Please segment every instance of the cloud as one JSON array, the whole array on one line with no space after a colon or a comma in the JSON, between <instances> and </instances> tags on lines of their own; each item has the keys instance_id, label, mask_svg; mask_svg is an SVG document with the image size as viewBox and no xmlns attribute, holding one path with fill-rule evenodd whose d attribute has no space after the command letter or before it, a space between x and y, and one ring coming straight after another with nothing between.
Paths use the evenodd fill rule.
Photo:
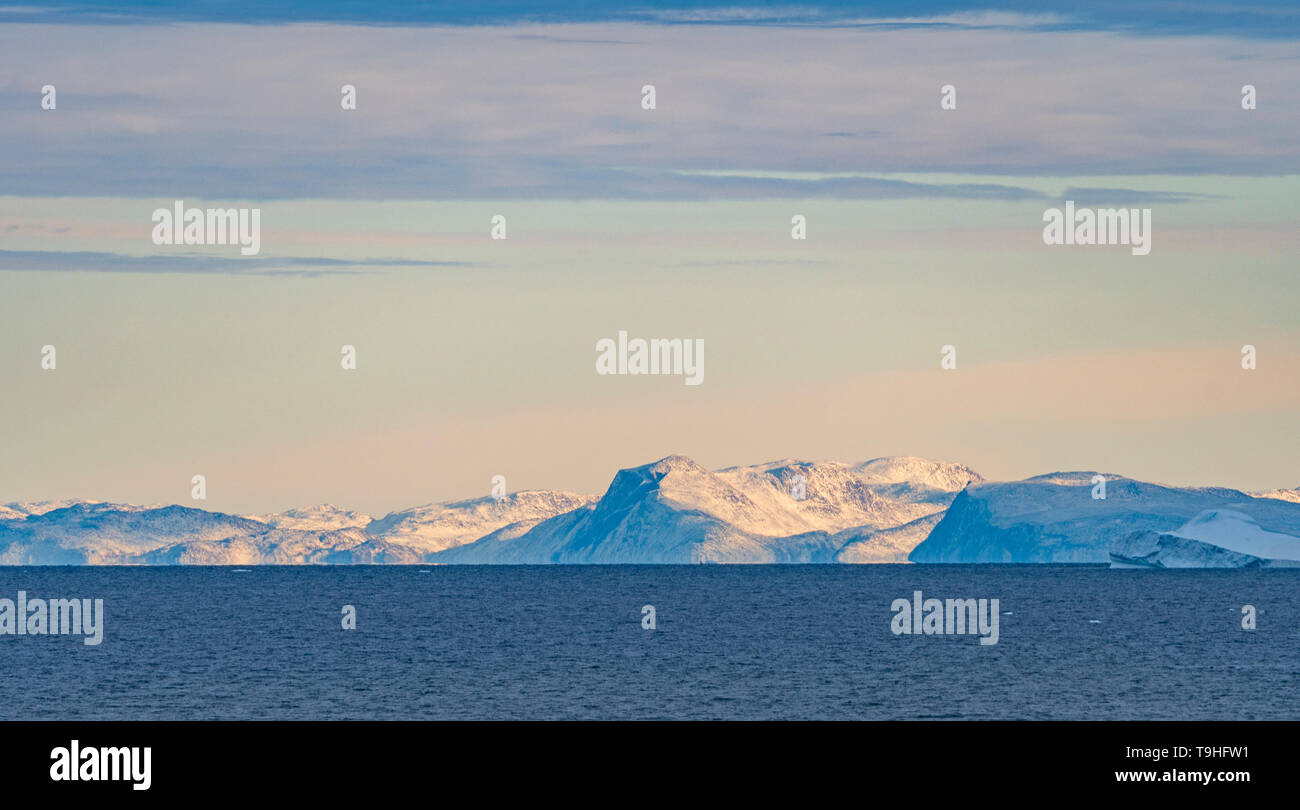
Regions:
<instances>
[{"instance_id":1,"label":"cloud","mask_svg":"<svg viewBox=\"0 0 1300 810\"><path fill-rule=\"evenodd\" d=\"M587 39L538 34L518 34L513 37L520 40L549 42L559 44L591 44L614 45L633 45L644 44L640 41L628 39Z\"/></svg>"},{"instance_id":2,"label":"cloud","mask_svg":"<svg viewBox=\"0 0 1300 810\"><path fill-rule=\"evenodd\" d=\"M12 69L0 80L0 152L15 157L0 164L0 187L11 195L252 198L409 199L729 199L741 196L1025 198L1023 189L904 186L849 176L931 173L1021 176L1207 174L1270 176L1300 173L1300 108L1282 101L1300 79L1293 43L1250 42L1255 61L1239 60L1241 41L1223 37L1185 38L957 26L900 30L661 25L622 23L414 28L330 25L247 26L208 23L153 26L0 25L0 44ZM1240 109L1240 86L1248 81L1259 87L1260 109ZM38 88L52 81L58 88L58 110L40 110ZM340 110L339 87L358 87L358 110ZM940 86L957 86L957 110L940 111ZM827 175L830 179L773 180L759 171ZM657 86L657 110L640 108L642 85ZM752 175L722 179L693 175L716 170Z\"/></svg>"},{"instance_id":3,"label":"cloud","mask_svg":"<svg viewBox=\"0 0 1300 810\"><path fill-rule=\"evenodd\" d=\"M1017 186L988 183L924 183L877 177L843 176L814 178L778 177L737 173L725 174L678 171L638 171L622 169L604 169L585 174L585 181L568 188L557 186L539 190L544 196L617 198L648 200L741 200L822 198L875 200L920 198L1022 200L1045 198L1041 192ZM498 193L508 193L508 189L500 189Z\"/></svg>"},{"instance_id":4,"label":"cloud","mask_svg":"<svg viewBox=\"0 0 1300 810\"><path fill-rule=\"evenodd\" d=\"M0 6L0 22L132 24L147 23L227 23L278 25L300 21L371 26L471 26L534 23L586 23L649 22L679 26L775 26L905 28L914 27L978 29L1111 31L1140 35L1231 35L1260 38L1295 38L1300 31L1300 15L1288 0L1275 0L1242 4L1223 2L1170 3L1165 0L1098 0L1085 4L1059 2L1021 3L1028 11L990 4L987 0L912 0L905 4L883 0L852 2L802 2L779 5L756 3L711 3L706 0L661 0L654 5L585 0L555 0L541 5L534 0L502 0L473 4L432 3L406 4L357 3L350 0L240 0L219 4L182 2L161 4L144 0L79 0L36 1Z\"/></svg>"},{"instance_id":5,"label":"cloud","mask_svg":"<svg viewBox=\"0 0 1300 810\"><path fill-rule=\"evenodd\" d=\"M829 261L812 259L760 259L726 260L713 260L687 261L678 262L676 266L686 268L715 267L740 267L744 268L761 267L773 267L822 266L830 264Z\"/></svg>"},{"instance_id":6,"label":"cloud","mask_svg":"<svg viewBox=\"0 0 1300 810\"><path fill-rule=\"evenodd\" d=\"M323 257L231 257L191 254L136 256L118 253L86 251L26 251L0 250L0 271L87 272L171 274L280 275L312 277L326 275L354 275L367 272L369 268L461 268L479 266L474 263L414 260L395 258L378 258L347 260Z\"/></svg>"},{"instance_id":7,"label":"cloud","mask_svg":"<svg viewBox=\"0 0 1300 810\"><path fill-rule=\"evenodd\" d=\"M884 133L880 130L863 130L858 132L848 131L840 131L826 132L822 133L822 137L866 138L870 139L883 137Z\"/></svg>"},{"instance_id":8,"label":"cloud","mask_svg":"<svg viewBox=\"0 0 1300 810\"><path fill-rule=\"evenodd\" d=\"M1218 194L1111 188L1069 187L1056 201L1058 202L1073 201L1078 205L1089 206L1130 205L1205 202L1226 199L1225 195Z\"/></svg>"}]
</instances>

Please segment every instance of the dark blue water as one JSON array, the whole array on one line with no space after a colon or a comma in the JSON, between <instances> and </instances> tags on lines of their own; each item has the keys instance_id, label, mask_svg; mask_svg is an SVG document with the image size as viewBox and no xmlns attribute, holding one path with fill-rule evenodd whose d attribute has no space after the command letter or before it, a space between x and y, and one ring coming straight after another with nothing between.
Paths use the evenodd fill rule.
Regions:
<instances>
[{"instance_id":1,"label":"dark blue water","mask_svg":"<svg viewBox=\"0 0 1300 810\"><path fill-rule=\"evenodd\" d=\"M1120 571L1078 566L894 566L327 567L191 568L0 568L0 597L104 598L106 638L99 647L84 646L79 636L0 636L0 719L438 719L591 718L886 719L934 718L1079 719L1300 719L1300 571ZM976 636L894 636L890 603L917 590L935 598L1000 598L1000 642L981 647ZM1241 630L1241 606L1258 608L1258 630ZM340 629L342 605L357 606L357 630ZM641 607L656 607L657 630L641 629Z\"/></svg>"}]
</instances>

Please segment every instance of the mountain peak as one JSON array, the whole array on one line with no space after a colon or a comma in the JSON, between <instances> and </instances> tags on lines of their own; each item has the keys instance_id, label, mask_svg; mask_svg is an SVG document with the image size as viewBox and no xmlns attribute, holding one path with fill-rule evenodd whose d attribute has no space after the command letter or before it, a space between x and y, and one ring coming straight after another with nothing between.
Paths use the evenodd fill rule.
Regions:
<instances>
[{"instance_id":1,"label":"mountain peak","mask_svg":"<svg viewBox=\"0 0 1300 810\"><path fill-rule=\"evenodd\" d=\"M665 475L670 472L687 472L698 473L707 471L687 455L673 454L646 466L649 472L658 475Z\"/></svg>"}]
</instances>

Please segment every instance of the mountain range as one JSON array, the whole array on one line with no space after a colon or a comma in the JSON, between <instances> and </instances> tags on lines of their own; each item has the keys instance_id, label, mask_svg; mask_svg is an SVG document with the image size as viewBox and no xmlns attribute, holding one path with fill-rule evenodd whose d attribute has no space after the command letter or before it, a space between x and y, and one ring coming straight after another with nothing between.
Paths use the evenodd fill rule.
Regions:
<instances>
[{"instance_id":1,"label":"mountain range","mask_svg":"<svg viewBox=\"0 0 1300 810\"><path fill-rule=\"evenodd\" d=\"M1285 545L1300 534L1300 489L1251 494L1223 488L1178 488L1107 475L1106 498L1094 498L1094 472L1060 472L1016 482L990 482L964 465L910 457L886 457L855 464L788 460L710 471L682 455L618 471L603 496L541 490L428 505L374 517L328 504L265 515L240 516L176 505L150 507L79 500L0 505L0 565L146 564L448 564L663 563L1108 562L1119 549L1125 565L1181 564L1191 539L1169 539L1207 510L1219 515L1209 535L1258 532ZM1247 564L1257 556L1219 557ZM1156 553L1165 547L1180 549L1177 555Z\"/></svg>"}]
</instances>

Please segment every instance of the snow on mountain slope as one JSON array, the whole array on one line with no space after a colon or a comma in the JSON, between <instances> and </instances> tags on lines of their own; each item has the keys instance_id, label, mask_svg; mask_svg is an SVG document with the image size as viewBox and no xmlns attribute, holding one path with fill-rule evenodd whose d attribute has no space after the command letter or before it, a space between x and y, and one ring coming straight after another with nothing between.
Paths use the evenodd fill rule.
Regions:
<instances>
[{"instance_id":1,"label":"snow on mountain slope","mask_svg":"<svg viewBox=\"0 0 1300 810\"><path fill-rule=\"evenodd\" d=\"M705 512L745 532L770 536L783 536L814 531L833 533L855 527L867 526L881 528L899 525L939 510L945 505L918 500L917 493L931 494L930 490L895 482L875 481L876 486L856 468L835 462L806 462L785 460L762 465L726 469L707 476L707 482L683 479L667 493L679 504ZM802 488L802 498L793 494L800 484ZM892 489L891 497L880 494L883 489Z\"/></svg>"},{"instance_id":2,"label":"snow on mountain slope","mask_svg":"<svg viewBox=\"0 0 1300 810\"><path fill-rule=\"evenodd\" d=\"M923 541L943 517L943 512L937 512L922 517L900 526L876 530L859 528L847 530L836 537L844 541L834 558L837 563L906 563L910 552Z\"/></svg>"},{"instance_id":3,"label":"snow on mountain slope","mask_svg":"<svg viewBox=\"0 0 1300 810\"><path fill-rule=\"evenodd\" d=\"M269 528L265 532L216 540L193 540L170 545L128 558L123 562L158 565L182 564L203 565L251 565L262 564L291 565L300 564L417 563L422 561L423 555L403 547L393 546L367 536L362 529L351 527L327 532Z\"/></svg>"},{"instance_id":4,"label":"snow on mountain slope","mask_svg":"<svg viewBox=\"0 0 1300 810\"><path fill-rule=\"evenodd\" d=\"M885 459L853 467L833 462L782 461L710 472L685 456L670 456L651 464L620 470L596 505L538 523L527 530L515 527L434 556L435 560L453 563L573 563L832 562L843 545L862 536L846 533L846 529L886 530L942 511L942 489L967 473L948 475L953 466L917 460L921 481L904 480L903 464L890 467ZM879 495L867 481L896 489L896 500ZM919 536L919 525L913 533L895 537L895 544ZM795 495L798 476L802 476L802 498Z\"/></svg>"},{"instance_id":5,"label":"snow on mountain slope","mask_svg":"<svg viewBox=\"0 0 1300 810\"><path fill-rule=\"evenodd\" d=\"M491 536L435 557L440 562L582 563L638 562L653 563L687 563L701 561L696 551L704 543L721 535L727 539L748 540L747 536L724 521L693 508L694 504L709 503L716 511L739 516L756 509L749 500L686 457L671 456L653 464L622 470L616 475L604 496L593 507L544 521L512 540Z\"/></svg>"},{"instance_id":6,"label":"snow on mountain slope","mask_svg":"<svg viewBox=\"0 0 1300 810\"><path fill-rule=\"evenodd\" d=\"M589 505L535 523L526 521L505 526L473 542L448 549L431 555L430 560L444 564L544 564L556 562L564 539L573 528L594 510L594 505Z\"/></svg>"},{"instance_id":7,"label":"snow on mountain slope","mask_svg":"<svg viewBox=\"0 0 1300 810\"><path fill-rule=\"evenodd\" d=\"M1258 498L1267 498L1287 501L1295 503L1300 503L1300 487L1293 489L1281 489L1259 492L1252 492L1251 495Z\"/></svg>"},{"instance_id":8,"label":"snow on mountain slope","mask_svg":"<svg viewBox=\"0 0 1300 810\"><path fill-rule=\"evenodd\" d=\"M1221 488L1177 488L1106 475L1106 499L1092 498L1094 472L1067 472L1040 476L1017 482L985 483L971 486L958 495L938 525L909 555L910 561L959 563L992 562L1108 562L1111 545L1137 531L1164 533L1174 531L1204 510L1230 509L1247 515L1269 530L1300 534L1300 504L1252 497L1240 491Z\"/></svg>"},{"instance_id":9,"label":"snow on mountain slope","mask_svg":"<svg viewBox=\"0 0 1300 810\"><path fill-rule=\"evenodd\" d=\"M965 465L949 463L914 457L885 457L864 462L854 468L865 483L875 486L882 485L903 485L910 489L924 491L954 493L973 483L982 483L985 479Z\"/></svg>"},{"instance_id":10,"label":"snow on mountain slope","mask_svg":"<svg viewBox=\"0 0 1300 810\"><path fill-rule=\"evenodd\" d=\"M1300 567L1300 537L1282 533L1265 531L1250 515L1226 509L1203 511L1177 530L1163 533L1148 531L1135 532L1115 542L1109 550L1113 567L1203 568L1208 567Z\"/></svg>"},{"instance_id":11,"label":"snow on mountain slope","mask_svg":"<svg viewBox=\"0 0 1300 810\"><path fill-rule=\"evenodd\" d=\"M263 532L268 528L259 522L239 517L178 506L151 508L84 502L29 515L22 520L0 522L0 564L108 564L122 562L135 555L180 542L211 541Z\"/></svg>"},{"instance_id":12,"label":"snow on mountain slope","mask_svg":"<svg viewBox=\"0 0 1300 810\"><path fill-rule=\"evenodd\" d=\"M847 530L841 536L846 540L834 558L839 563L876 563L907 562L910 552L927 538L957 494L967 486L984 483L985 479L965 465L942 462L913 457L886 457L865 462L853 468L861 480L885 498L911 503L913 511L920 511L920 515L905 523L878 529L858 528Z\"/></svg>"},{"instance_id":13,"label":"snow on mountain slope","mask_svg":"<svg viewBox=\"0 0 1300 810\"><path fill-rule=\"evenodd\" d=\"M363 528L372 522L375 518L362 513L344 509L328 504L312 506L287 510L283 512L262 516L250 516L250 518L273 527L307 531L333 531L349 528Z\"/></svg>"},{"instance_id":14,"label":"snow on mountain slope","mask_svg":"<svg viewBox=\"0 0 1300 810\"><path fill-rule=\"evenodd\" d=\"M18 517L0 521L0 564L202 564L421 563L428 553L473 540L509 524L537 522L588 503L593 498L566 493L520 492L499 501L489 498L417 508L375 520L364 514L327 505L291 510L257 519L176 506L158 508L78 501L65 506L11 505Z\"/></svg>"},{"instance_id":15,"label":"snow on mountain slope","mask_svg":"<svg viewBox=\"0 0 1300 810\"><path fill-rule=\"evenodd\" d=\"M15 502L0 506L0 520L21 520L30 515L40 515L50 511L76 505L96 505L103 502L78 499L69 500L26 502ZM129 507L121 504L122 509L139 509L143 507Z\"/></svg>"},{"instance_id":16,"label":"snow on mountain slope","mask_svg":"<svg viewBox=\"0 0 1300 810\"><path fill-rule=\"evenodd\" d=\"M422 553L436 552L475 541L503 527L523 521L536 522L578 509L594 501L596 497L558 491L522 491L507 495L501 500L487 497L450 503L429 505L392 513L367 525L366 533L394 545L403 546Z\"/></svg>"}]
</instances>

